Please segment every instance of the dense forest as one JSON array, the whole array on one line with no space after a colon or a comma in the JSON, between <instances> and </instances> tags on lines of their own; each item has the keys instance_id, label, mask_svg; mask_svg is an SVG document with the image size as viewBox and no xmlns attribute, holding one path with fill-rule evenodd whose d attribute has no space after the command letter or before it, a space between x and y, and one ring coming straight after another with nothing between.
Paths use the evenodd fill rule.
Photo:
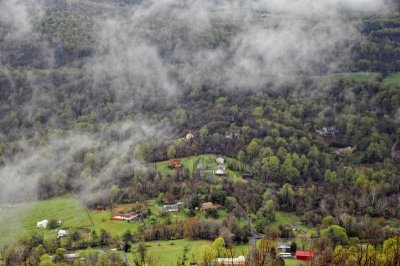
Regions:
<instances>
[{"instance_id":1,"label":"dense forest","mask_svg":"<svg viewBox=\"0 0 400 266\"><path fill-rule=\"evenodd\" d=\"M239 2L218 5L207 1L162 1L158 3L134 0L34 1L5 1L0 5L0 80L0 202L5 204L47 199L71 193L83 201L88 208L157 199L161 202L185 201L185 212L189 218L180 224L156 224L132 235L125 234L123 242L179 238L212 240L223 236L226 245L248 242L254 230L265 239L287 238L291 232L283 227L277 232L268 226L274 221L276 211L290 212L300 217L303 224L318 229L312 244L318 252L313 265L400 265L400 229L400 83L385 82L390 75L400 72L400 8L399 3L371 4L372 11L356 5L328 12L327 7L311 4L310 10L299 10L295 3L285 1L287 7L261 2L242 9ZM203 154L226 155L229 168L250 177L244 183L227 178L206 180L195 168L182 167L170 175L157 170L158 162ZM17 247L4 245L3 257L6 265L38 265L42 254L56 254L57 243L43 247L43 238L32 233L31 240L21 240ZM203 219L194 215L196 208L208 201L223 205L229 214L224 220L207 219L216 215L212 210ZM94 230L86 246L106 246L121 242L102 231L99 237ZM120 257L99 256L91 265L109 265L106 260L124 262ZM355 74L361 72L372 79L347 78L337 73ZM65 248L74 250L75 239L71 239ZM239 219L247 219L252 225L239 225ZM256 265L281 265L269 255L271 264Z\"/></svg>"}]
</instances>

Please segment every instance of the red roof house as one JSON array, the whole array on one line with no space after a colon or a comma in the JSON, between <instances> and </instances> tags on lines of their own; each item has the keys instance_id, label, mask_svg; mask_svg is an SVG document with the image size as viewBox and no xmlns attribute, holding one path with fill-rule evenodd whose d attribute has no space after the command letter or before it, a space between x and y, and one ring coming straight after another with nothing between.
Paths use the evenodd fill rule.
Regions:
<instances>
[{"instance_id":1,"label":"red roof house","mask_svg":"<svg viewBox=\"0 0 400 266\"><path fill-rule=\"evenodd\" d=\"M307 251L296 251L295 256L297 260L306 261L308 261L312 259L315 254L315 252Z\"/></svg>"},{"instance_id":2,"label":"red roof house","mask_svg":"<svg viewBox=\"0 0 400 266\"><path fill-rule=\"evenodd\" d=\"M173 160L169 161L169 167L173 169L177 169L181 167L181 161L178 159Z\"/></svg>"}]
</instances>

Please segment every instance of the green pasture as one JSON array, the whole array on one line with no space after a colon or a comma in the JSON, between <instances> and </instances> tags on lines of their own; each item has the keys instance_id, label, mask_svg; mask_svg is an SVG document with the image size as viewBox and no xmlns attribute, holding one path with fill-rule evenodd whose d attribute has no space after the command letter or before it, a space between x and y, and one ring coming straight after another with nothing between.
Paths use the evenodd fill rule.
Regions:
<instances>
[{"instance_id":1,"label":"green pasture","mask_svg":"<svg viewBox=\"0 0 400 266\"><path fill-rule=\"evenodd\" d=\"M201 176L205 177L210 176L214 178L218 178L218 176L214 175L212 171L216 169L218 164L215 161L217 157L215 154L202 154L202 155L180 158L182 167L187 168L192 176L198 169ZM225 160L224 166L225 165L227 169L227 177L232 179L236 181L244 181L241 176L239 172L234 170L230 169L230 164L240 164L244 169L248 170L251 168L236 159L224 156ZM156 162L156 169L163 175L172 175L172 176L176 174L176 170L170 168L168 164L169 160L168 161Z\"/></svg>"}]
</instances>

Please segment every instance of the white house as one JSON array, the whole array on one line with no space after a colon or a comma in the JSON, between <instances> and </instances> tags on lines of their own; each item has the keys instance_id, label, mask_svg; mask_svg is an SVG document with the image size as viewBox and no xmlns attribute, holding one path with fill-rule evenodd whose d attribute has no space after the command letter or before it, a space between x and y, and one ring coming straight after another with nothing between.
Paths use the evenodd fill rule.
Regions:
<instances>
[{"instance_id":1,"label":"white house","mask_svg":"<svg viewBox=\"0 0 400 266\"><path fill-rule=\"evenodd\" d=\"M236 258L217 258L217 261L218 265L244 265L246 258L244 256L240 256Z\"/></svg>"},{"instance_id":2,"label":"white house","mask_svg":"<svg viewBox=\"0 0 400 266\"><path fill-rule=\"evenodd\" d=\"M168 204L170 205L165 205L163 206L163 210L169 212L178 212L179 210L178 205L176 204Z\"/></svg>"},{"instance_id":3,"label":"white house","mask_svg":"<svg viewBox=\"0 0 400 266\"><path fill-rule=\"evenodd\" d=\"M48 220L44 220L37 222L37 228L47 228L48 222Z\"/></svg>"},{"instance_id":4,"label":"white house","mask_svg":"<svg viewBox=\"0 0 400 266\"><path fill-rule=\"evenodd\" d=\"M194 137L195 136L191 133L188 133L185 137L185 141L189 141L193 139Z\"/></svg>"}]
</instances>

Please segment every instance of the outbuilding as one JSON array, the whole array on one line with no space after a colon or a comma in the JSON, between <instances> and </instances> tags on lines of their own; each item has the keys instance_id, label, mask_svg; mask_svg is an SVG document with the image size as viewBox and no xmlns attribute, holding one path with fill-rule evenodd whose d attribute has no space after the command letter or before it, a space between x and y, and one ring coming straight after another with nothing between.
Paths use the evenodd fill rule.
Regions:
<instances>
[{"instance_id":1,"label":"outbuilding","mask_svg":"<svg viewBox=\"0 0 400 266\"><path fill-rule=\"evenodd\" d=\"M47 228L48 222L47 218L46 220L44 220L37 222L37 228Z\"/></svg>"},{"instance_id":2,"label":"outbuilding","mask_svg":"<svg viewBox=\"0 0 400 266\"><path fill-rule=\"evenodd\" d=\"M216 159L216 163L219 164L224 164L224 158L222 156L218 156Z\"/></svg>"},{"instance_id":3,"label":"outbuilding","mask_svg":"<svg viewBox=\"0 0 400 266\"><path fill-rule=\"evenodd\" d=\"M297 261L298 260L305 261L309 261L314 257L315 253L316 252L306 251L296 251L295 256Z\"/></svg>"},{"instance_id":4,"label":"outbuilding","mask_svg":"<svg viewBox=\"0 0 400 266\"><path fill-rule=\"evenodd\" d=\"M59 230L57 236L57 238L66 237L68 235L68 231L66 230Z\"/></svg>"}]
</instances>

